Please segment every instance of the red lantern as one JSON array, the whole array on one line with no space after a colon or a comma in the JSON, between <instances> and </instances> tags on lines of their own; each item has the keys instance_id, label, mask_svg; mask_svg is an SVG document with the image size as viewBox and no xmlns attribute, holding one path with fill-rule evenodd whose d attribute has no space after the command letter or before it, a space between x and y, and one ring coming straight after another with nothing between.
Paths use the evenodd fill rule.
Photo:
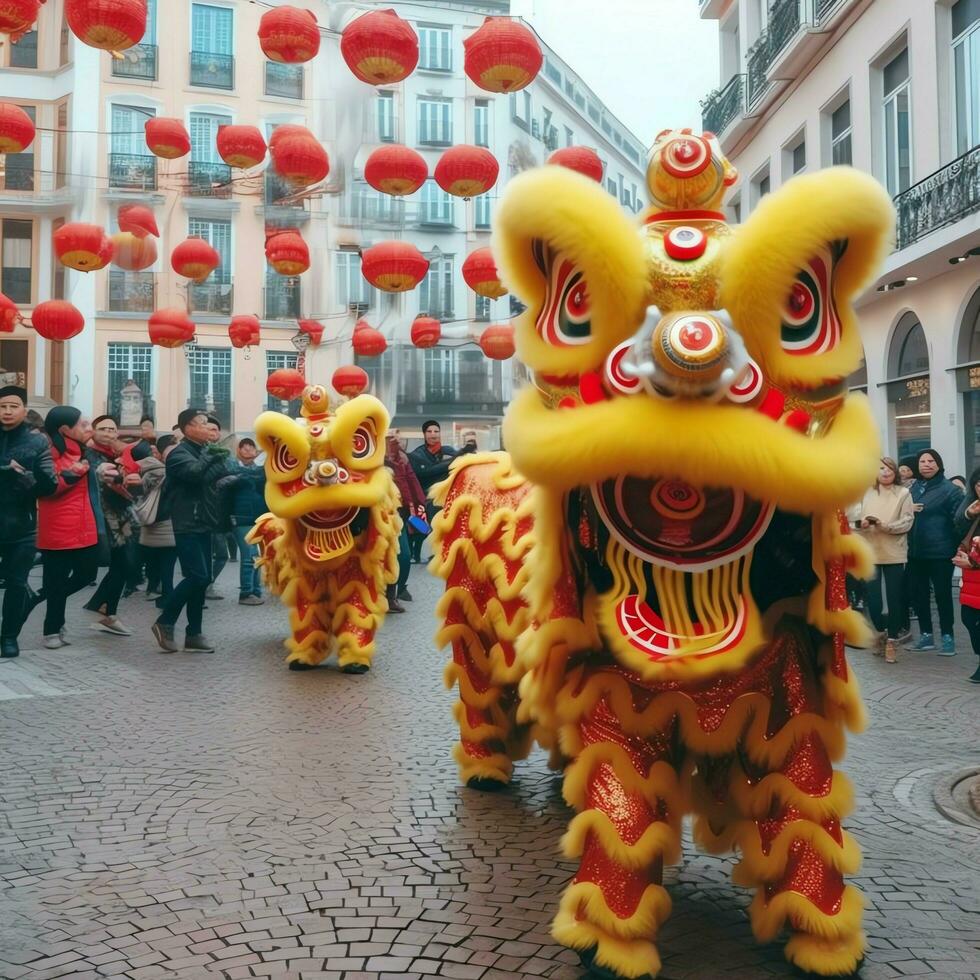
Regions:
<instances>
[{"instance_id":1,"label":"red lantern","mask_svg":"<svg viewBox=\"0 0 980 980\"><path fill-rule=\"evenodd\" d=\"M292 184L305 187L322 181L329 174L329 157L320 143L308 131L304 134L287 134L271 140L269 147L274 171Z\"/></svg>"},{"instance_id":2,"label":"red lantern","mask_svg":"<svg viewBox=\"0 0 980 980\"><path fill-rule=\"evenodd\" d=\"M340 46L342 55L351 71L358 79L373 85L384 85L396 83L407 77L417 66L419 58L418 38L410 24L398 16L393 9L368 12L353 21L343 31Z\"/></svg>"},{"instance_id":3,"label":"red lantern","mask_svg":"<svg viewBox=\"0 0 980 980\"><path fill-rule=\"evenodd\" d=\"M159 237L159 231L153 211L147 206L135 204L128 204L119 208L117 219L120 231L129 232L141 238L150 235Z\"/></svg>"},{"instance_id":4,"label":"red lantern","mask_svg":"<svg viewBox=\"0 0 980 980\"><path fill-rule=\"evenodd\" d=\"M100 226L75 222L62 225L52 236L53 247L60 262L67 267L86 272L96 271L105 267L112 259L114 252L113 244Z\"/></svg>"},{"instance_id":5,"label":"red lantern","mask_svg":"<svg viewBox=\"0 0 980 980\"><path fill-rule=\"evenodd\" d=\"M128 49L141 41L146 31L148 13L146 0L65 0L65 17L71 30L83 43L96 48L111 51L120 51Z\"/></svg>"},{"instance_id":6,"label":"red lantern","mask_svg":"<svg viewBox=\"0 0 980 980\"><path fill-rule=\"evenodd\" d=\"M490 248L486 247L475 250L467 257L462 266L463 277L468 286L481 296L496 299L505 295L507 291L500 281L495 262Z\"/></svg>"},{"instance_id":7,"label":"red lantern","mask_svg":"<svg viewBox=\"0 0 980 980\"><path fill-rule=\"evenodd\" d=\"M154 239L148 236L141 238L129 232L120 232L112 236L112 241L114 248L114 255L113 264L122 269L129 271L142 271L153 265L157 258L157 247Z\"/></svg>"},{"instance_id":8,"label":"red lantern","mask_svg":"<svg viewBox=\"0 0 980 980\"><path fill-rule=\"evenodd\" d=\"M268 376L266 386L267 392L274 397L287 401L297 400L301 395L307 384L305 377L300 371L294 368L285 368L274 371Z\"/></svg>"},{"instance_id":9,"label":"red lantern","mask_svg":"<svg viewBox=\"0 0 980 980\"><path fill-rule=\"evenodd\" d=\"M399 196L414 193L423 185L428 176L428 166L424 158L416 151L406 146L395 145L380 147L372 152L366 162L364 170L364 178L370 186L384 193Z\"/></svg>"},{"instance_id":10,"label":"red lantern","mask_svg":"<svg viewBox=\"0 0 980 980\"><path fill-rule=\"evenodd\" d=\"M370 325L362 319L355 326L352 339L352 346L355 353L360 356L367 357L381 356L387 348L387 341L380 331Z\"/></svg>"},{"instance_id":11,"label":"red lantern","mask_svg":"<svg viewBox=\"0 0 980 980\"><path fill-rule=\"evenodd\" d=\"M436 181L442 189L454 196L469 198L489 191L495 184L499 174L499 163L487 148L464 145L457 145L446 151L435 166L434 176Z\"/></svg>"},{"instance_id":12,"label":"red lantern","mask_svg":"<svg viewBox=\"0 0 980 980\"><path fill-rule=\"evenodd\" d=\"M176 159L187 155L191 148L190 137L181 119L162 117L154 117L146 121L145 126L146 142L148 147L153 154L164 159Z\"/></svg>"},{"instance_id":13,"label":"red lantern","mask_svg":"<svg viewBox=\"0 0 980 980\"><path fill-rule=\"evenodd\" d=\"M23 315L14 302L4 294L0 293L0 332L9 333L13 332L16 326L20 324L23 320Z\"/></svg>"},{"instance_id":14,"label":"red lantern","mask_svg":"<svg viewBox=\"0 0 980 980\"><path fill-rule=\"evenodd\" d=\"M194 324L183 309L177 308L168 308L156 311L151 315L148 321L148 332L151 343L158 346L169 348L177 348L194 339L196 328Z\"/></svg>"},{"instance_id":15,"label":"red lantern","mask_svg":"<svg viewBox=\"0 0 980 980\"><path fill-rule=\"evenodd\" d=\"M315 348L321 344L324 327L324 325L314 320L306 319L302 319L298 321L299 331L310 337L310 346Z\"/></svg>"},{"instance_id":16,"label":"red lantern","mask_svg":"<svg viewBox=\"0 0 980 980\"><path fill-rule=\"evenodd\" d=\"M39 8L43 0L5 0L0 5L0 33L9 34L12 43L18 42L23 36L31 31L39 15Z\"/></svg>"},{"instance_id":17,"label":"red lantern","mask_svg":"<svg viewBox=\"0 0 980 980\"><path fill-rule=\"evenodd\" d=\"M517 91L527 86L537 75L543 64L542 51L533 33L518 21L503 17L488 17L477 31L464 40L464 71L477 86L488 91L500 93Z\"/></svg>"},{"instance_id":18,"label":"red lantern","mask_svg":"<svg viewBox=\"0 0 980 980\"><path fill-rule=\"evenodd\" d=\"M307 271L310 266L310 255L308 246L297 230L288 230L271 235L266 241L265 252L268 262L276 272L284 276L297 276Z\"/></svg>"},{"instance_id":19,"label":"red lantern","mask_svg":"<svg viewBox=\"0 0 980 980\"><path fill-rule=\"evenodd\" d=\"M496 360L505 360L513 356L515 352L514 337L514 328L509 325L491 325L484 330L479 341L479 345L487 357Z\"/></svg>"},{"instance_id":20,"label":"red lantern","mask_svg":"<svg viewBox=\"0 0 980 980\"><path fill-rule=\"evenodd\" d=\"M217 151L224 163L232 167L247 169L257 166L264 161L267 149L266 141L257 127L245 125L223 125L218 127L216 142Z\"/></svg>"},{"instance_id":21,"label":"red lantern","mask_svg":"<svg viewBox=\"0 0 980 980\"><path fill-rule=\"evenodd\" d=\"M0 103L0 153L19 153L29 147L35 138L36 132L35 124L24 110L20 106L9 103Z\"/></svg>"},{"instance_id":22,"label":"red lantern","mask_svg":"<svg viewBox=\"0 0 980 980\"><path fill-rule=\"evenodd\" d=\"M338 367L332 376L331 382L336 391L348 397L355 397L367 388L369 381L368 375L362 368L351 365Z\"/></svg>"},{"instance_id":23,"label":"red lantern","mask_svg":"<svg viewBox=\"0 0 980 980\"><path fill-rule=\"evenodd\" d=\"M594 150L584 147L567 147L555 151L548 159L547 164L552 165L562 166L580 173L592 179L601 184L603 179L603 168L602 161Z\"/></svg>"},{"instance_id":24,"label":"red lantern","mask_svg":"<svg viewBox=\"0 0 980 980\"><path fill-rule=\"evenodd\" d=\"M315 57L319 51L321 39L316 17L312 11L286 5L267 11L260 19L258 33L261 49L270 60L283 63L304 63Z\"/></svg>"},{"instance_id":25,"label":"red lantern","mask_svg":"<svg viewBox=\"0 0 980 980\"><path fill-rule=\"evenodd\" d=\"M421 316L416 318L411 327L411 342L417 348L423 349L434 347L441 338L441 321L431 317Z\"/></svg>"},{"instance_id":26,"label":"red lantern","mask_svg":"<svg viewBox=\"0 0 980 980\"><path fill-rule=\"evenodd\" d=\"M228 330L228 334L233 346L239 349L260 343L260 322L257 316L251 315L239 315L232 318Z\"/></svg>"},{"instance_id":27,"label":"red lantern","mask_svg":"<svg viewBox=\"0 0 980 980\"><path fill-rule=\"evenodd\" d=\"M187 239L175 247L171 254L171 265L178 274L199 283L204 281L221 263L221 258L218 252L207 242L203 239L195 236Z\"/></svg>"},{"instance_id":28,"label":"red lantern","mask_svg":"<svg viewBox=\"0 0 980 980\"><path fill-rule=\"evenodd\" d=\"M42 303L35 307L31 320L32 326L39 335L51 341L64 341L80 334L86 324L81 312L73 304L59 300L50 300Z\"/></svg>"},{"instance_id":29,"label":"red lantern","mask_svg":"<svg viewBox=\"0 0 980 980\"><path fill-rule=\"evenodd\" d=\"M271 133L268 143L270 150L283 140L296 136L303 137L315 141L315 137L311 131L306 127L298 124L285 124L277 124Z\"/></svg>"},{"instance_id":30,"label":"red lantern","mask_svg":"<svg viewBox=\"0 0 980 980\"><path fill-rule=\"evenodd\" d=\"M386 241L373 246L363 251L361 257L361 270L366 280L374 286L387 292L402 292L412 289L422 280L429 268L429 262L412 243L401 241Z\"/></svg>"}]
</instances>

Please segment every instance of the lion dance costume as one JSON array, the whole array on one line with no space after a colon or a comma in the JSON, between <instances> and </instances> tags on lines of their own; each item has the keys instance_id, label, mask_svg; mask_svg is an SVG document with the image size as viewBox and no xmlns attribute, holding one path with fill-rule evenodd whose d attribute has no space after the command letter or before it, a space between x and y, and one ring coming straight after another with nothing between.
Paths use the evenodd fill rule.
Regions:
<instances>
[{"instance_id":1,"label":"lion dance costume","mask_svg":"<svg viewBox=\"0 0 980 980\"><path fill-rule=\"evenodd\" d=\"M291 608L292 637L287 641L290 670L312 669L329 655L335 642L340 668L351 674L368 671L374 652L374 637L387 609L384 587L397 579L397 543L402 523L397 513L398 494L390 473L383 464L388 415L382 403L370 395L360 395L332 410L324 386L308 386L303 395L302 418L294 420L278 412L265 412L256 419L257 441L266 455L266 499L272 512L260 517L247 538L258 546L265 583Z\"/></svg>"},{"instance_id":2,"label":"lion dance costume","mask_svg":"<svg viewBox=\"0 0 980 980\"><path fill-rule=\"evenodd\" d=\"M693 811L697 844L713 853L738 849L735 882L756 889L749 916L757 939L766 942L788 927L787 959L825 976L851 974L863 958L862 897L843 877L859 868L859 849L840 824L853 802L848 779L831 765L845 753L845 729L859 730L864 714L844 646L866 641L863 620L846 606L845 572L869 572L869 558L839 512L875 478L878 440L866 399L847 395L846 378L860 364L862 348L851 300L873 274L886 249L894 218L888 196L870 177L844 167L800 177L764 199L745 225L730 229L718 207L735 174L714 137L682 131L661 133L651 154L647 181L653 202L639 230L606 192L579 174L550 166L512 180L496 214L494 251L504 279L528 308L517 324L518 352L535 382L515 398L503 425L508 451L460 460L440 489L434 568L447 582L439 641L453 646L446 682L459 686L457 759L463 781L481 788L506 783L535 735L564 766L564 797L577 812L562 842L566 854L581 861L561 900L552 933L603 977L655 976L661 967L653 939L670 908L661 868L679 859L681 815Z\"/></svg>"}]
</instances>

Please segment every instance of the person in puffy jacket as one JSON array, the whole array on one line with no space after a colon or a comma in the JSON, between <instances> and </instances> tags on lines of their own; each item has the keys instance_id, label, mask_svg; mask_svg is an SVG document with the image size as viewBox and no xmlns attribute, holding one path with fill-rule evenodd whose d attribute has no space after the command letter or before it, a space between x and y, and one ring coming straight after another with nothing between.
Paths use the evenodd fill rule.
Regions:
<instances>
[{"instance_id":1,"label":"person in puffy jacket","mask_svg":"<svg viewBox=\"0 0 980 980\"><path fill-rule=\"evenodd\" d=\"M233 533L238 547L240 567L240 588L239 603L245 605L258 605L263 603L260 570L253 564L258 556L257 546L244 540L257 519L268 511L264 495L266 478L264 467L255 463L258 453L255 441L247 437L240 440L237 447L237 461L231 465L230 472L238 479L229 489L233 524Z\"/></svg>"},{"instance_id":2,"label":"person in puffy jacket","mask_svg":"<svg viewBox=\"0 0 980 980\"><path fill-rule=\"evenodd\" d=\"M936 649L933 633L930 592L934 593L939 615L942 638L941 656L955 656L953 629L954 620L952 594L953 559L961 538L956 532L955 519L963 498L962 491L945 478L943 460L939 453L930 448L921 451L916 458L917 478L910 489L915 517L909 538L910 556L908 566L911 592L921 635L913 649L924 651Z\"/></svg>"},{"instance_id":3,"label":"person in puffy jacket","mask_svg":"<svg viewBox=\"0 0 980 980\"><path fill-rule=\"evenodd\" d=\"M158 608L162 608L173 591L173 577L177 559L176 545L170 513L170 500L164 495L165 465L167 457L176 445L176 439L170 435L163 435L156 442L151 453L138 461L141 478L140 497L135 507L141 525L139 543L147 571L147 600L155 600Z\"/></svg>"},{"instance_id":4,"label":"person in puffy jacket","mask_svg":"<svg viewBox=\"0 0 980 980\"><path fill-rule=\"evenodd\" d=\"M399 576L396 584L387 587L389 612L404 612L401 601L413 601L407 587L412 561L408 519L414 517L426 520L426 497L401 440L399 430L394 429L387 432L385 465L390 469L401 498L399 513L403 521L399 544Z\"/></svg>"},{"instance_id":5,"label":"person in puffy jacket","mask_svg":"<svg viewBox=\"0 0 980 980\"><path fill-rule=\"evenodd\" d=\"M27 425L27 391L15 386L0 387L0 499L4 500L0 513L0 569L5 585L0 633L0 658L19 657L18 638L31 607L28 577L36 556L37 499L55 492L57 481L47 439Z\"/></svg>"},{"instance_id":6,"label":"person in puffy jacket","mask_svg":"<svg viewBox=\"0 0 980 980\"><path fill-rule=\"evenodd\" d=\"M980 537L977 533L980 529L980 468L976 468L970 476L965 499L958 512L956 520L957 532L963 534L963 544L953 559L953 564L961 568L963 577L960 591L961 619L970 637L973 652L980 658ZM971 683L980 684L980 664L969 679Z\"/></svg>"}]
</instances>

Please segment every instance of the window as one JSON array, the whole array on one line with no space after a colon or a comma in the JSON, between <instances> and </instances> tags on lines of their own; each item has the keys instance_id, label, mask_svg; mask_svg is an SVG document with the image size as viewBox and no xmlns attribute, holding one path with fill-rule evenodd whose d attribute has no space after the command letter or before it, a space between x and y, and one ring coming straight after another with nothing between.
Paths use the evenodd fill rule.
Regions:
<instances>
[{"instance_id":1,"label":"window","mask_svg":"<svg viewBox=\"0 0 980 980\"><path fill-rule=\"evenodd\" d=\"M562 75L560 71L550 60L546 58L544 64L544 69L545 77L560 87L562 80Z\"/></svg>"},{"instance_id":2,"label":"window","mask_svg":"<svg viewBox=\"0 0 980 980\"><path fill-rule=\"evenodd\" d=\"M491 307L492 301L489 297L477 294L475 298L475 320L478 322L489 322L491 319Z\"/></svg>"},{"instance_id":3,"label":"window","mask_svg":"<svg viewBox=\"0 0 980 980\"><path fill-rule=\"evenodd\" d=\"M336 283L336 293L342 304L348 308L355 305L366 308L373 304L374 298L374 290L363 276L361 270L361 257L357 252L341 250L335 254Z\"/></svg>"},{"instance_id":4,"label":"window","mask_svg":"<svg viewBox=\"0 0 980 980\"><path fill-rule=\"evenodd\" d=\"M763 197L770 192L770 179L768 175L761 179L758 186L759 198Z\"/></svg>"},{"instance_id":5,"label":"window","mask_svg":"<svg viewBox=\"0 0 980 980\"><path fill-rule=\"evenodd\" d=\"M474 116L474 142L476 146L489 147L489 100L483 99L479 99L475 101Z\"/></svg>"},{"instance_id":6,"label":"window","mask_svg":"<svg viewBox=\"0 0 980 980\"><path fill-rule=\"evenodd\" d=\"M453 255L443 255L438 249L428 255L430 267L420 286L420 300L419 313L443 320L453 319L454 314L454 289Z\"/></svg>"},{"instance_id":7,"label":"window","mask_svg":"<svg viewBox=\"0 0 980 980\"><path fill-rule=\"evenodd\" d=\"M0 291L17 304L26 305L32 303L32 284L33 238L34 224L32 220L17 220L4 218L2 222L2 248L0 248L0 262L2 262L2 275L0 275Z\"/></svg>"},{"instance_id":8,"label":"window","mask_svg":"<svg viewBox=\"0 0 980 980\"><path fill-rule=\"evenodd\" d=\"M121 104L112 104L110 114L111 138L110 143L109 186L131 189L153 189L156 185L156 157L149 152L145 139L145 122L155 116L155 109Z\"/></svg>"},{"instance_id":9,"label":"window","mask_svg":"<svg viewBox=\"0 0 980 980\"><path fill-rule=\"evenodd\" d=\"M188 344L186 348L189 377L189 394L188 407L201 408L218 417L224 430L230 429L232 420L231 401L231 382L232 354L230 348L206 348Z\"/></svg>"},{"instance_id":10,"label":"window","mask_svg":"<svg viewBox=\"0 0 980 980\"><path fill-rule=\"evenodd\" d=\"M890 193L894 196L907 189L911 184L911 143L910 120L909 67L908 51L906 47L883 68L883 91L885 182Z\"/></svg>"},{"instance_id":11,"label":"window","mask_svg":"<svg viewBox=\"0 0 980 980\"><path fill-rule=\"evenodd\" d=\"M833 165L850 165L852 161L851 115L849 98L831 113L831 159Z\"/></svg>"},{"instance_id":12,"label":"window","mask_svg":"<svg viewBox=\"0 0 980 980\"><path fill-rule=\"evenodd\" d=\"M897 325L889 347L887 395L896 458L911 455L931 445L931 402L928 346L922 326L915 314L911 312L904 315Z\"/></svg>"},{"instance_id":13,"label":"window","mask_svg":"<svg viewBox=\"0 0 980 980\"><path fill-rule=\"evenodd\" d=\"M741 221L741 214L742 210L741 203L741 195L737 195L729 202L729 206L732 224L739 224Z\"/></svg>"},{"instance_id":14,"label":"window","mask_svg":"<svg viewBox=\"0 0 980 980\"><path fill-rule=\"evenodd\" d=\"M573 130L566 126L564 130L565 136L565 147L572 147L574 144L574 135Z\"/></svg>"},{"instance_id":15,"label":"window","mask_svg":"<svg viewBox=\"0 0 980 980\"><path fill-rule=\"evenodd\" d=\"M60 261L52 249L52 277L51 298L57 300L65 300L66 268ZM66 222L64 218L57 218L52 221L51 231L53 236Z\"/></svg>"},{"instance_id":16,"label":"window","mask_svg":"<svg viewBox=\"0 0 980 980\"><path fill-rule=\"evenodd\" d=\"M452 34L450 29L437 26L424 26L420 25L418 29L419 47L419 60L418 67L422 70L452 72L452 49L451 42Z\"/></svg>"},{"instance_id":17,"label":"window","mask_svg":"<svg viewBox=\"0 0 980 980\"><path fill-rule=\"evenodd\" d=\"M965 449L965 472L971 472L980 461L980 289L976 289L966 309L959 330L956 378L958 391L963 394Z\"/></svg>"},{"instance_id":18,"label":"window","mask_svg":"<svg viewBox=\"0 0 980 980\"><path fill-rule=\"evenodd\" d=\"M980 0L957 0L952 9L952 37L953 49L956 155L961 155L980 143Z\"/></svg>"},{"instance_id":19,"label":"window","mask_svg":"<svg viewBox=\"0 0 980 980\"><path fill-rule=\"evenodd\" d=\"M55 142L55 187L60 188L66 185L68 168L67 153L69 135L68 128L69 117L68 105L66 101L58 104L57 108Z\"/></svg>"},{"instance_id":20,"label":"window","mask_svg":"<svg viewBox=\"0 0 980 980\"><path fill-rule=\"evenodd\" d=\"M770 173L768 163L764 168L754 176L750 184L750 198L749 202L750 208L754 208L763 197L770 192Z\"/></svg>"},{"instance_id":21,"label":"window","mask_svg":"<svg viewBox=\"0 0 980 980\"><path fill-rule=\"evenodd\" d=\"M106 412L118 419L122 413L122 390L130 382L135 383L140 389L143 399L143 414L152 414L152 344L110 342L107 346L107 401Z\"/></svg>"},{"instance_id":22,"label":"window","mask_svg":"<svg viewBox=\"0 0 980 980\"><path fill-rule=\"evenodd\" d=\"M233 122L231 116L207 113L191 112L190 117L191 162L208 163L223 163L217 151L216 140L219 127L223 125L229 125Z\"/></svg>"},{"instance_id":23,"label":"window","mask_svg":"<svg viewBox=\"0 0 980 980\"><path fill-rule=\"evenodd\" d=\"M34 69L38 68L38 33L36 29L25 34L16 44L12 44L9 49L9 67Z\"/></svg>"},{"instance_id":24,"label":"window","mask_svg":"<svg viewBox=\"0 0 980 980\"><path fill-rule=\"evenodd\" d=\"M397 137L397 131L394 108L395 107L394 92L388 91L378 92L377 103L377 133L379 141L388 142L394 142Z\"/></svg>"},{"instance_id":25,"label":"window","mask_svg":"<svg viewBox=\"0 0 980 980\"><path fill-rule=\"evenodd\" d=\"M452 129L452 100L418 98L418 140L420 144L451 145L453 140Z\"/></svg>"},{"instance_id":26,"label":"window","mask_svg":"<svg viewBox=\"0 0 980 980\"><path fill-rule=\"evenodd\" d=\"M190 83L194 85L230 90L234 88L234 45L233 12L230 8L193 3L192 11Z\"/></svg>"},{"instance_id":27,"label":"window","mask_svg":"<svg viewBox=\"0 0 980 980\"><path fill-rule=\"evenodd\" d=\"M806 168L806 146L805 141L801 141L791 150L792 172L795 175L800 173Z\"/></svg>"},{"instance_id":28,"label":"window","mask_svg":"<svg viewBox=\"0 0 980 980\"><path fill-rule=\"evenodd\" d=\"M491 222L490 216L491 210L491 200L489 194L484 194L474 198L474 224L477 229L489 229Z\"/></svg>"},{"instance_id":29,"label":"window","mask_svg":"<svg viewBox=\"0 0 980 980\"><path fill-rule=\"evenodd\" d=\"M265 65L265 95L296 100L302 100L304 91L304 72L302 64L287 64L266 60Z\"/></svg>"},{"instance_id":30,"label":"window","mask_svg":"<svg viewBox=\"0 0 980 980\"><path fill-rule=\"evenodd\" d=\"M35 190L35 148L39 140L34 142L21 153L6 153L0 163L4 171L4 180L3 185L6 190L31 191ZM21 105L20 107L35 123L37 114L35 105Z\"/></svg>"},{"instance_id":31,"label":"window","mask_svg":"<svg viewBox=\"0 0 980 980\"><path fill-rule=\"evenodd\" d=\"M421 190L419 221L423 224L429 224L450 225L454 223L454 202L452 196L437 185L434 180L430 178L424 184Z\"/></svg>"},{"instance_id":32,"label":"window","mask_svg":"<svg viewBox=\"0 0 980 980\"><path fill-rule=\"evenodd\" d=\"M296 369L298 365L298 353L294 351L266 351L266 359L267 377L277 370L284 369ZM298 400L285 401L268 394L266 408L270 411L282 412L294 418L298 417L302 402Z\"/></svg>"},{"instance_id":33,"label":"window","mask_svg":"<svg viewBox=\"0 0 980 980\"><path fill-rule=\"evenodd\" d=\"M519 126L526 131L530 132L530 123L532 112L531 93L526 89L516 93L511 93L510 98L511 114L512 120Z\"/></svg>"},{"instance_id":34,"label":"window","mask_svg":"<svg viewBox=\"0 0 980 980\"><path fill-rule=\"evenodd\" d=\"M188 236L202 238L214 247L221 257L221 263L218 267L204 283L189 283L188 288L188 296L192 312L221 315L230 315L232 311L232 229L231 222L227 220L215 220L190 217L188 224Z\"/></svg>"},{"instance_id":35,"label":"window","mask_svg":"<svg viewBox=\"0 0 980 980\"><path fill-rule=\"evenodd\" d=\"M156 10L157 4L156 0L147 0L147 23L146 30L140 42L125 50L119 58L112 58L111 71L113 76L155 81L158 76L158 60ZM67 63L67 50L62 57L62 64ZM63 38L63 43L67 45L67 38ZM64 28L67 32L67 23Z\"/></svg>"}]
</instances>

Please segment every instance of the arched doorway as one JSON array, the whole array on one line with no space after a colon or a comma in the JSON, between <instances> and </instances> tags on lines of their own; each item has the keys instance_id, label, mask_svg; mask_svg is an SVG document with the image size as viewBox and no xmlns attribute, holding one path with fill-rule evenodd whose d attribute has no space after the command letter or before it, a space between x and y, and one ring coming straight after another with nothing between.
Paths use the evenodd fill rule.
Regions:
<instances>
[{"instance_id":1,"label":"arched doorway","mask_svg":"<svg viewBox=\"0 0 980 980\"><path fill-rule=\"evenodd\" d=\"M963 403L965 464L967 474L980 462L980 288L977 288L967 307L958 334L956 378L957 389L962 395Z\"/></svg>"},{"instance_id":2,"label":"arched doorway","mask_svg":"<svg viewBox=\"0 0 980 980\"><path fill-rule=\"evenodd\" d=\"M922 326L914 312L907 312L900 320L893 334L888 355L888 379L886 383L892 441L899 459L929 447L931 443L931 408L928 347Z\"/></svg>"}]
</instances>

